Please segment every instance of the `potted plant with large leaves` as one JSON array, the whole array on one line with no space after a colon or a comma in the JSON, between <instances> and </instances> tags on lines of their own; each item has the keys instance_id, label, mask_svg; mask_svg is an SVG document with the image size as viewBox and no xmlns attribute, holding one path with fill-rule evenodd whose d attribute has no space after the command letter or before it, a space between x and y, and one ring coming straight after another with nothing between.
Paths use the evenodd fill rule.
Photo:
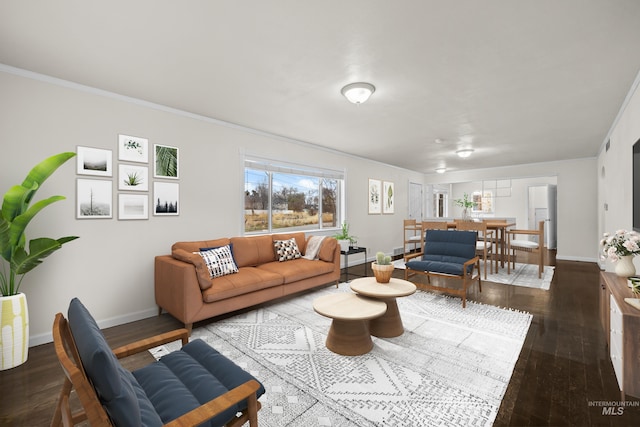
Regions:
<instances>
[{"instance_id":1,"label":"potted plant with large leaves","mask_svg":"<svg viewBox=\"0 0 640 427\"><path fill-rule=\"evenodd\" d=\"M65 199L65 196L52 196L31 204L36 193L46 179L69 159L76 155L72 152L64 152L48 158L35 166L20 185L13 186L4 194L0 217L0 254L4 260L0 272L0 345L0 370L8 369L23 364L27 360L29 334L28 325L28 313L25 294L19 292L24 275L42 263L43 259L59 249L64 244L79 237L70 236L57 239L47 238L38 238L30 240L27 247L25 231L31 220L43 209L53 203Z\"/></svg>"}]
</instances>

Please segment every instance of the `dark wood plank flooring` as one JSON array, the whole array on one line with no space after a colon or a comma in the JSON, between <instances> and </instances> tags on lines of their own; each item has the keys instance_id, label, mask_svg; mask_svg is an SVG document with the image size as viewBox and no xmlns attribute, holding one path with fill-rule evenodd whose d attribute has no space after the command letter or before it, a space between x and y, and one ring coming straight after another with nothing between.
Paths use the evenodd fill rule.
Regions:
<instances>
[{"instance_id":1,"label":"dark wood plank flooring","mask_svg":"<svg viewBox=\"0 0 640 427\"><path fill-rule=\"evenodd\" d=\"M551 265L556 264L556 270L550 291L546 291L484 282L481 294L474 285L469 295L469 300L530 312L533 316L531 326L495 422L496 426L640 426L640 406L626 406L620 415L608 415L600 402L619 402L626 397L620 395L606 344L606 339L599 320L598 301L599 271L597 265L591 263L560 261L556 263L552 252L548 258ZM51 344L30 348L29 360L23 366L0 372L0 426L44 426L49 424L63 377ZM104 333L112 346L118 346L139 338L180 327L180 323L168 315L159 316L107 329ZM126 359L126 365L130 370L153 360L149 354ZM349 268L349 278L365 274L364 265ZM626 396L629 405L640 405L639 400ZM396 269L395 275L402 278L402 271ZM366 272L371 275L370 266Z\"/></svg>"}]
</instances>

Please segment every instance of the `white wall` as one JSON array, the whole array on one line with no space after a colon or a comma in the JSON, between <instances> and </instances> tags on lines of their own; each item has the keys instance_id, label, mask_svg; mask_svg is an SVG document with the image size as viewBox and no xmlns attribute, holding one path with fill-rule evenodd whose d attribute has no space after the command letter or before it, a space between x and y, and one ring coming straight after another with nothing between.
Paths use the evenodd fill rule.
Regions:
<instances>
[{"instance_id":1,"label":"white wall","mask_svg":"<svg viewBox=\"0 0 640 427\"><path fill-rule=\"evenodd\" d=\"M243 197L242 152L291 162L345 170L347 179L346 200L347 219L361 246L368 247L371 257L377 251L391 252L393 248L402 245L402 222L408 206L407 194L409 181L422 182L421 174L241 128L185 114L43 77L28 78L14 70L0 73L0 139L2 143L0 162L0 194L21 181L36 163L53 154L64 151L75 151L78 145L114 150L114 172L118 165L116 147L118 133L148 138L150 144L159 143L178 147L180 151L180 215L176 217L154 217L141 221L118 221L117 216L117 182L114 176L114 219L91 220L75 218L75 159L64 165L45 184L37 196L37 200L55 194L65 195L68 199L50 206L34 220L27 231L27 238L77 235L81 238L66 245L26 276L21 289L29 298L31 345L51 341L50 331L55 313L66 309L71 298L77 296L87 305L102 327L109 326L158 314L153 293L153 262L156 255L169 253L171 244L180 240L198 240L240 235L242 231ZM394 215L367 215L368 177L395 182L396 211Z\"/></svg>"},{"instance_id":2,"label":"white wall","mask_svg":"<svg viewBox=\"0 0 640 427\"><path fill-rule=\"evenodd\" d=\"M633 144L640 139L640 92L635 85L635 89L630 93L627 99L627 103L621 111L617 121L610 134L610 147L608 151L603 148L597 160L598 192L598 220L597 226L599 238L605 232L614 232L619 229L632 230L633 217L632 148ZM613 265L608 261L601 264L608 270L613 270ZM637 270L640 271L640 261L637 256L634 261Z\"/></svg>"},{"instance_id":3,"label":"white wall","mask_svg":"<svg viewBox=\"0 0 640 427\"><path fill-rule=\"evenodd\" d=\"M497 168L427 175L424 180L428 184L453 183L466 183L474 181L515 178L530 178L519 182L535 182L534 177L556 177L558 193L558 220L557 224L558 236L557 258L561 259L593 262L597 261L599 236L596 231L597 227L597 178L595 158L580 159ZM499 212L500 216L517 216L518 227L527 228L526 215L527 194L525 190L516 188L513 194L513 198L521 197L522 212L507 213ZM459 198L459 195L453 194L451 200ZM546 183L547 178L540 178L541 183ZM457 211L452 211L455 217Z\"/></svg>"}]
</instances>

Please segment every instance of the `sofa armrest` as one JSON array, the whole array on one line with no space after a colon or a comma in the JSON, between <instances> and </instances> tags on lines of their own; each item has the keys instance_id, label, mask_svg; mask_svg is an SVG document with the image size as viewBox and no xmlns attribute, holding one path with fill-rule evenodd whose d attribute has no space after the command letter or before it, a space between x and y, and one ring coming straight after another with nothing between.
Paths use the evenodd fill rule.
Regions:
<instances>
[{"instance_id":1,"label":"sofa armrest","mask_svg":"<svg viewBox=\"0 0 640 427\"><path fill-rule=\"evenodd\" d=\"M189 340L189 333L187 329L182 328L137 341L123 346L118 347L112 350L118 359L126 357L136 354L173 341L181 340L183 346L187 344Z\"/></svg>"},{"instance_id":2,"label":"sofa armrest","mask_svg":"<svg viewBox=\"0 0 640 427\"><path fill-rule=\"evenodd\" d=\"M155 256L154 282L155 298L156 303L160 308L164 309L176 318L185 324L188 330L193 322L193 320L204 304L201 290L194 265L176 259L169 255Z\"/></svg>"}]
</instances>

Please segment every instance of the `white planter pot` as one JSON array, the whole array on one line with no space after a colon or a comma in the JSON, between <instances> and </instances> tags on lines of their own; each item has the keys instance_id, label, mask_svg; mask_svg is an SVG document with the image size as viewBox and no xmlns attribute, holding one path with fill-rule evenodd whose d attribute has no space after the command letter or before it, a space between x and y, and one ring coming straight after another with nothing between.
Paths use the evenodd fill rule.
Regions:
<instances>
[{"instance_id":1,"label":"white planter pot","mask_svg":"<svg viewBox=\"0 0 640 427\"><path fill-rule=\"evenodd\" d=\"M338 242L341 248L341 251L345 252L349 251L350 241L351 240L338 240Z\"/></svg>"},{"instance_id":2,"label":"white planter pot","mask_svg":"<svg viewBox=\"0 0 640 427\"><path fill-rule=\"evenodd\" d=\"M26 362L28 354L29 332L29 321L26 294L21 293L11 296L0 296L0 370L6 370L20 365Z\"/></svg>"}]
</instances>

